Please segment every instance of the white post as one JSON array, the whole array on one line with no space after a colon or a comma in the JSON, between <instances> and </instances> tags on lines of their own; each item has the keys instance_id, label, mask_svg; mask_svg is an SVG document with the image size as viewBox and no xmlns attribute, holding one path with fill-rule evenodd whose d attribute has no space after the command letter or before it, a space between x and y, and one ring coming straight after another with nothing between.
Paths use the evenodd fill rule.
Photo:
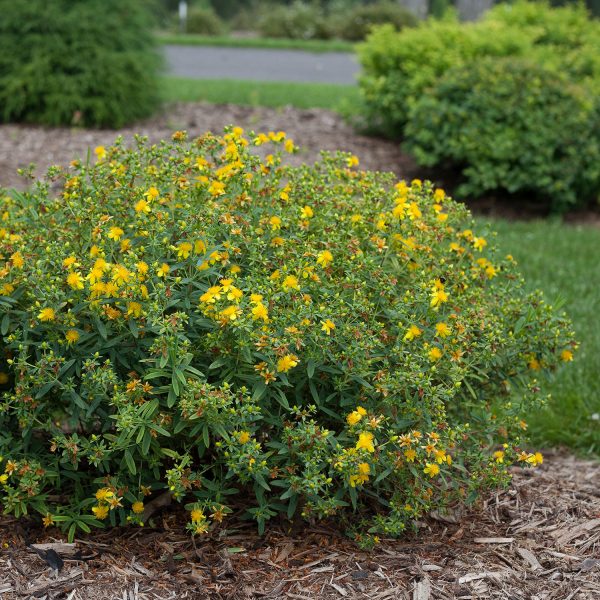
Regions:
<instances>
[{"instance_id":1,"label":"white post","mask_svg":"<svg viewBox=\"0 0 600 600\"><path fill-rule=\"evenodd\" d=\"M179 11L180 32L185 33L187 28L186 27L187 15L188 11L187 0L180 0L179 5Z\"/></svg>"}]
</instances>

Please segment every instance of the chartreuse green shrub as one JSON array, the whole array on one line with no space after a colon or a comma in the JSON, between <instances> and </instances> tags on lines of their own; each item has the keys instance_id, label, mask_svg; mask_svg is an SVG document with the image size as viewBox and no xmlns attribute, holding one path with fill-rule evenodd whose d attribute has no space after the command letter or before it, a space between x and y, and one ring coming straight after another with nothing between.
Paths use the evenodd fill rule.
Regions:
<instances>
[{"instance_id":1,"label":"chartreuse green shrub","mask_svg":"<svg viewBox=\"0 0 600 600\"><path fill-rule=\"evenodd\" d=\"M364 118L370 126L392 137L401 137L408 118L410 107L450 69L464 65L475 65L484 58L523 58L552 69L596 91L600 90L600 21L591 19L583 6L551 7L546 3L520 1L513 4L500 4L485 14L483 19L476 22L460 23L451 19L424 21L416 27L396 32L390 25L377 28L359 48L359 58L363 68L360 84L364 105Z\"/></svg>"},{"instance_id":2,"label":"chartreuse green shrub","mask_svg":"<svg viewBox=\"0 0 600 600\"><path fill-rule=\"evenodd\" d=\"M462 195L476 196L499 189L537 196L543 204L550 200L552 211L561 212L577 204L579 199L588 199L600 190L600 113L581 87L577 87L553 71L525 62L488 60L472 65L467 65L451 70L425 95L420 98L413 107L405 132L407 148L422 165L451 164L461 169L465 182L456 191Z\"/></svg>"},{"instance_id":3,"label":"chartreuse green shrub","mask_svg":"<svg viewBox=\"0 0 600 600\"><path fill-rule=\"evenodd\" d=\"M398 139L404 139L423 165L447 165L446 158L462 169L467 181L460 191L475 194L490 190L530 191L547 201L555 211L579 202L583 204L600 192L599 168L588 165L597 158L598 130L593 107L600 90L600 22L591 19L583 6L552 8L546 3L518 2L496 6L479 22L430 21L398 33L387 27L378 28L360 48L359 54L364 70L361 80L362 103L365 123L371 128ZM572 141L572 148L564 148L561 144ZM590 157L577 155L589 150ZM526 59L530 66L518 66ZM584 169L579 178L576 170Z\"/></svg>"},{"instance_id":4,"label":"chartreuse green shrub","mask_svg":"<svg viewBox=\"0 0 600 600\"><path fill-rule=\"evenodd\" d=\"M158 86L156 73L159 62L151 29L152 21L143 0L56 0L28 0L24 2L0 0L0 121L20 121L50 125L77 124L91 126L118 127L151 114L158 102Z\"/></svg>"},{"instance_id":5,"label":"chartreuse green shrub","mask_svg":"<svg viewBox=\"0 0 600 600\"><path fill-rule=\"evenodd\" d=\"M179 131L170 142L152 145L140 138L129 150L120 140L111 148L98 147L93 163L75 162L65 168L55 167L30 192L2 194L0 331L8 363L10 387L0 404L0 501L6 514L36 514L68 531L147 520L147 501L166 492L189 510L189 531L200 534L218 525L232 509L242 508L263 527L276 514L314 519L355 514L351 531L366 544L379 532L397 536L427 511L474 500L477 494L506 482L508 466L516 462L535 466L543 458L523 445L524 420L542 404L537 379L572 358L575 346L567 319L545 303L540 293L525 293L512 257L496 252L493 234L475 231L468 211L426 182L399 183L392 175L359 171L356 156L328 153L313 166L284 167L281 156L295 147L283 132L256 135L234 127L221 136L209 134L190 141Z\"/></svg>"}]
</instances>

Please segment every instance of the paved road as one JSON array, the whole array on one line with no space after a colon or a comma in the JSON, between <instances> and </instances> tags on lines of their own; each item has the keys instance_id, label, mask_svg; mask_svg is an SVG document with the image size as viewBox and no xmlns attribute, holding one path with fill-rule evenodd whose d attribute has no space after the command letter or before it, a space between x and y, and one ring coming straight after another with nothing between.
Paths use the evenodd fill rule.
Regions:
<instances>
[{"instance_id":1,"label":"paved road","mask_svg":"<svg viewBox=\"0 0 600 600\"><path fill-rule=\"evenodd\" d=\"M348 84L354 84L360 69L355 56L349 53L339 52L314 53L296 50L278 50L264 49L166 45L165 50L169 73L176 76L201 79L235 79L246 80Z\"/></svg>"}]
</instances>

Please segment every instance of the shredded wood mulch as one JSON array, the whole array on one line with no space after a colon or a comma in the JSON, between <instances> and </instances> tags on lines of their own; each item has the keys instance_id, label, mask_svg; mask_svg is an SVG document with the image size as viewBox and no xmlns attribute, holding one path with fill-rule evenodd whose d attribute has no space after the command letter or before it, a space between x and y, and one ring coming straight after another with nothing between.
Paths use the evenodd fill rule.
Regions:
<instances>
[{"instance_id":1,"label":"shredded wood mulch","mask_svg":"<svg viewBox=\"0 0 600 600\"><path fill-rule=\"evenodd\" d=\"M400 540L384 540L372 551L362 551L332 525L311 527L295 532L286 532L284 526L272 526L261 539L251 524L236 523L231 528L194 541L183 532L176 516L168 513L155 519L161 526L151 529L125 529L97 532L69 546L56 530L25 529L26 523L5 517L0 523L0 597L4 600L33 598L79 600L247 599L254 598L299 600L345 598L428 600L432 599L593 600L600 599L600 463L558 453L547 456L544 465L536 470L514 470L513 486L488 498L476 511L444 518L434 515L421 524L419 533Z\"/></svg>"}]
</instances>

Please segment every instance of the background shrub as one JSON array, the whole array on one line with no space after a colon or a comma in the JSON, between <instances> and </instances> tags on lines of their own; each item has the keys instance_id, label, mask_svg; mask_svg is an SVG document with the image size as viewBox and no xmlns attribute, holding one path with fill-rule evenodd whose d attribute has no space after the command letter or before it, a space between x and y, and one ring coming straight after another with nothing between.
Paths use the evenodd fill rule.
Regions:
<instances>
[{"instance_id":1,"label":"background shrub","mask_svg":"<svg viewBox=\"0 0 600 600\"><path fill-rule=\"evenodd\" d=\"M158 103L156 71L159 63L151 30L152 21L142 0L121 1L117 0L67 0L14 2L10 0L0 0L0 119L4 121L24 121L51 125L72 124L117 127L151 114Z\"/></svg>"},{"instance_id":2,"label":"background shrub","mask_svg":"<svg viewBox=\"0 0 600 600\"><path fill-rule=\"evenodd\" d=\"M263 12L258 24L259 33L264 37L298 39L328 39L333 37L333 28L328 21L323 10L317 4L309 4L298 0L287 6L273 6Z\"/></svg>"},{"instance_id":3,"label":"background shrub","mask_svg":"<svg viewBox=\"0 0 600 600\"><path fill-rule=\"evenodd\" d=\"M74 534L77 528L144 521L146 499L166 492L189 509L189 531L200 534L234 508L243 507L262 529L272 515L343 518L350 507L357 511L351 525L362 540L378 531L396 536L426 511L475 498L479 491L503 483L511 463L537 464L542 457L522 450L523 417L541 401L536 378L572 358L573 342L568 322L543 301L539 293L525 294L512 257L497 254L491 238L475 234L468 211L425 182L398 182L391 174L358 172L356 156L327 154L316 166L282 167L277 147L293 153L295 145L281 132L248 136L238 127L217 138L209 133L189 143L176 131L173 143L96 148L97 163L50 169L49 181L63 183L57 197L43 181L32 192L1 196L3 213L0 247L3 259L0 330L13 384L0 402L0 499L7 514L36 512ZM274 143L262 159L248 148Z\"/></svg>"},{"instance_id":4,"label":"background shrub","mask_svg":"<svg viewBox=\"0 0 600 600\"><path fill-rule=\"evenodd\" d=\"M364 5L358 5L346 13L341 18L341 22L336 30L339 37L352 41L357 41L364 40L374 25L379 25L387 23L393 26L396 30L400 30L406 27L414 26L417 22L416 18L413 14L397 3L391 2L377 2L379 3Z\"/></svg>"},{"instance_id":5,"label":"background shrub","mask_svg":"<svg viewBox=\"0 0 600 600\"><path fill-rule=\"evenodd\" d=\"M429 21L398 33L388 26L378 28L358 50L364 71L360 81L366 127L400 140L407 135L406 127L414 105L419 104L420 126L431 124L426 107L440 102L440 82L449 71L458 69L470 82L485 76L478 65L484 61L500 79L499 86L483 92L469 96L480 107L479 121L472 126L477 129L483 122L494 123L494 130L505 130L505 140L515 133L508 110L501 114L496 108L506 96L507 87L517 88L523 77L523 69L517 68L514 81L510 82L510 69L506 68L506 60L518 61L525 59L566 86L565 96L571 96L576 85L579 89L571 101L588 107L576 111L579 131L600 89L600 23L591 19L582 6L555 8L543 3L518 3L497 5L478 23L458 23L451 20ZM593 169L587 170L581 185L573 185L572 169L579 163L569 152L541 152L534 156L524 154L524 150L540 142L541 137L534 135L531 143L521 145L522 151L515 156L512 170L499 178L500 170L508 167L505 161L492 178L490 168L481 170L482 159L476 164L470 162L477 154L466 150L468 136L452 129L461 139L445 139L440 143L449 144L446 151L434 139L438 134L437 130L417 132L415 122L410 130L412 139L408 145L416 151L421 162L428 164L453 154L465 170L470 182L463 190L483 190L500 181L505 189L531 190L540 194L549 194L555 208L575 202L577 194L585 192L580 201L589 200ZM547 121L563 127L550 103L542 99L556 97L559 91L550 76L540 75L550 88L539 91L536 102L537 110L548 110ZM529 172L557 174L523 182L520 176L527 172L522 166L543 161L544 165ZM569 131L554 132L554 140L571 139ZM585 145L596 136L592 130L580 143ZM559 103L562 111L570 101L563 100ZM506 148L498 148L495 152L501 156ZM484 116L486 101L491 113ZM525 118L527 112L523 109L519 113ZM420 139L418 144L413 143L416 135ZM546 126L544 136L551 134ZM537 115L536 122L544 119ZM564 193L564 200L557 198Z\"/></svg>"},{"instance_id":6,"label":"background shrub","mask_svg":"<svg viewBox=\"0 0 600 600\"><path fill-rule=\"evenodd\" d=\"M460 194L475 196L497 190L541 196L544 203L550 198L553 211L563 211L581 200L588 199L600 189L600 124L597 111L582 89L559 77L556 72L523 62L486 60L451 70L413 106L405 132L406 146L422 165L450 164L462 169L465 181L458 190Z\"/></svg>"},{"instance_id":7,"label":"background shrub","mask_svg":"<svg viewBox=\"0 0 600 600\"><path fill-rule=\"evenodd\" d=\"M186 32L191 34L212 35L220 35L226 32L226 27L224 23L215 12L212 8L192 7L188 14L186 22Z\"/></svg>"}]
</instances>

